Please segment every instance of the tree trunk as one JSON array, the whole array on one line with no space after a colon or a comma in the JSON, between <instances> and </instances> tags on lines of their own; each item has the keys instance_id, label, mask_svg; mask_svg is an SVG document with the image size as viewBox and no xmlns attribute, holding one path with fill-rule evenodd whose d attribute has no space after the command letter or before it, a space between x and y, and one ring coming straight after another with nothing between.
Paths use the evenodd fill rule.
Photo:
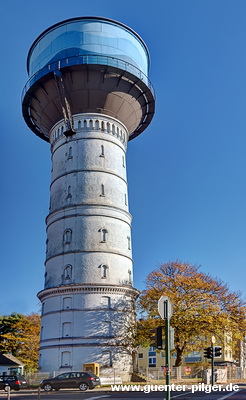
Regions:
<instances>
[{"instance_id":1,"label":"tree trunk","mask_svg":"<svg viewBox=\"0 0 246 400\"><path fill-rule=\"evenodd\" d=\"M177 355L175 363L175 367L177 367L181 366L183 358L183 355L184 347L183 345L181 349L179 346L177 346L175 347Z\"/></svg>"}]
</instances>

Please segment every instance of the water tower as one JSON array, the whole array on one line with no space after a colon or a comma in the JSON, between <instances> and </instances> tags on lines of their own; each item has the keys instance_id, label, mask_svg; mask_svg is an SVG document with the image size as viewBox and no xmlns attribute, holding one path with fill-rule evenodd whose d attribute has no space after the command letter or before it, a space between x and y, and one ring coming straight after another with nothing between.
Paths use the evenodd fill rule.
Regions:
<instances>
[{"instance_id":1,"label":"water tower","mask_svg":"<svg viewBox=\"0 0 246 400\"><path fill-rule=\"evenodd\" d=\"M153 117L155 104L153 88L148 78L149 54L145 43L132 29L111 19L94 17L79 17L60 22L45 30L35 41L30 49L27 60L27 69L30 78L23 91L23 116L30 129L41 138L50 143L52 162L49 214L46 219L47 233L44 289L38 293L42 306L42 320L39 363L41 371L58 371L81 370L84 363L97 362L109 372L111 367L127 374L131 372L132 364L131 328L135 315L135 301L139 293L133 286L131 238L131 217L128 206L128 194L126 170L126 157L127 143L145 130Z\"/></svg>"}]
</instances>

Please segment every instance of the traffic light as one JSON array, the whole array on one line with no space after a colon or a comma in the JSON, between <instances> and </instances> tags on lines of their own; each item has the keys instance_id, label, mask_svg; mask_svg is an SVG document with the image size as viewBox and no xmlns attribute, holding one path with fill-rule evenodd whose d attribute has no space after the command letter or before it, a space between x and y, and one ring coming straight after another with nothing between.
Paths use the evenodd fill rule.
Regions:
<instances>
[{"instance_id":1,"label":"traffic light","mask_svg":"<svg viewBox=\"0 0 246 400\"><path fill-rule=\"evenodd\" d=\"M153 337L154 341L155 342L150 345L154 347L157 349L162 349L162 326L158 326L157 328L151 330L151 332L155 334Z\"/></svg>"},{"instance_id":2,"label":"traffic light","mask_svg":"<svg viewBox=\"0 0 246 400\"><path fill-rule=\"evenodd\" d=\"M222 347L220 346L215 346L214 351L214 356L216 357L220 357L222 354Z\"/></svg>"},{"instance_id":3,"label":"traffic light","mask_svg":"<svg viewBox=\"0 0 246 400\"><path fill-rule=\"evenodd\" d=\"M211 347L207 347L209 348L204 349L204 357L210 359L214 358L213 357L213 348Z\"/></svg>"}]
</instances>

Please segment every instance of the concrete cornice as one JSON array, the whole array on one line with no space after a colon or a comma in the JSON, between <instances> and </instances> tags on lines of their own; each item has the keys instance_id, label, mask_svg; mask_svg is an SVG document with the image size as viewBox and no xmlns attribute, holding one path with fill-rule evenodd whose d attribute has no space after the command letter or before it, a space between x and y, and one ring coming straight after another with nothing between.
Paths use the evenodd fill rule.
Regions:
<instances>
[{"instance_id":1,"label":"concrete cornice","mask_svg":"<svg viewBox=\"0 0 246 400\"><path fill-rule=\"evenodd\" d=\"M80 285L68 285L60 286L42 290L37 295L40 301L44 301L46 298L56 296L71 294L87 293L89 294L93 293L94 294L113 294L118 295L116 294L123 295L121 294L127 295L135 299L140 295L138 290L134 288L115 285L111 285L89 284L82 284Z\"/></svg>"}]
</instances>

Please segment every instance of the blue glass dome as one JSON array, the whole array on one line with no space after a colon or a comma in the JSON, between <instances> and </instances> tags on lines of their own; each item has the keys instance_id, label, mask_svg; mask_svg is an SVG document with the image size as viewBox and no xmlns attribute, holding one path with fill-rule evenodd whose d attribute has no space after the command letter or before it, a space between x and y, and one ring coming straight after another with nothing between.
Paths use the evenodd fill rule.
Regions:
<instances>
[{"instance_id":1,"label":"blue glass dome","mask_svg":"<svg viewBox=\"0 0 246 400\"><path fill-rule=\"evenodd\" d=\"M27 62L27 68L30 77L46 66L55 62L55 61L68 59L82 55L91 56L91 62L98 63L102 55L101 61L103 65L108 56L107 62L115 66L118 60L127 63L138 69L147 76L149 68L149 56L147 48L144 42L134 31L122 24L105 18L89 17L82 17L68 20L59 23L49 28L38 37L30 49Z\"/></svg>"}]
</instances>

